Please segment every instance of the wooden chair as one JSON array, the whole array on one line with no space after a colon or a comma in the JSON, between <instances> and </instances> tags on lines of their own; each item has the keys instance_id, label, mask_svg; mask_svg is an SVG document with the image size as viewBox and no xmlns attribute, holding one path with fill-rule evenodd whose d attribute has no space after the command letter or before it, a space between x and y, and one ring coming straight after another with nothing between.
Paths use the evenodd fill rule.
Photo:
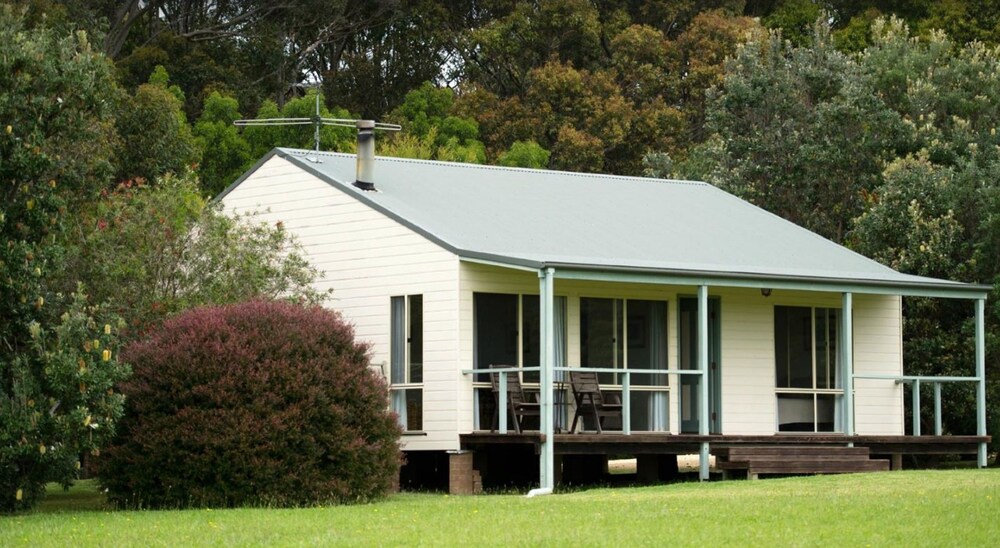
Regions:
<instances>
[{"instance_id":1,"label":"wooden chair","mask_svg":"<svg viewBox=\"0 0 1000 548\"><path fill-rule=\"evenodd\" d=\"M599 434L602 433L602 422L605 417L622 417L622 403L613 401L602 393L598 380L598 373L589 371L577 370L569 372L570 385L574 396L576 409L570 432L575 432L578 419L585 413L593 417Z\"/></svg>"},{"instance_id":2,"label":"wooden chair","mask_svg":"<svg viewBox=\"0 0 1000 548\"><path fill-rule=\"evenodd\" d=\"M541 417L540 403L536 401L529 401L524 392L517 372L506 372L507 378L507 400L504 411L509 411L513 415L515 431L521 434L523 417L528 416ZM498 426L499 411L501 407L500 402L500 390L499 386L501 373L497 372L490 375L495 404L491 431L495 431ZM516 366L494 364L489 368L508 368Z\"/></svg>"}]
</instances>

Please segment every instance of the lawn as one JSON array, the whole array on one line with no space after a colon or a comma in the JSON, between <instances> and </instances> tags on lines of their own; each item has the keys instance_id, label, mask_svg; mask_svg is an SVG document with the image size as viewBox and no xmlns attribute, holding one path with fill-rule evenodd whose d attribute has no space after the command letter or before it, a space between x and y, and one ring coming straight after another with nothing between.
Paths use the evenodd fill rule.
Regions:
<instances>
[{"instance_id":1,"label":"lawn","mask_svg":"<svg viewBox=\"0 0 1000 548\"><path fill-rule=\"evenodd\" d=\"M870 474L664 485L655 487L594 489L528 499L517 495L458 497L435 494L399 494L376 504L284 510L260 509L108 512L92 485L85 482L69 492L53 491L37 512L0 519L0 546L301 545L459 545L543 544L548 545L773 545L945 545L976 546L995 545L1000 533L1000 469L983 470L915 471Z\"/></svg>"}]
</instances>

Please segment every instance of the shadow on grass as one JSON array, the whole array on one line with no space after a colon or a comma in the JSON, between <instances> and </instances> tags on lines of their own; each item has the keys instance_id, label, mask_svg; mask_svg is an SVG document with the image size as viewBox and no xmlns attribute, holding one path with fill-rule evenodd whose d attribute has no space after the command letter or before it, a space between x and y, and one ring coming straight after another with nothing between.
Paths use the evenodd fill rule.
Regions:
<instances>
[{"instance_id":1,"label":"shadow on grass","mask_svg":"<svg viewBox=\"0 0 1000 548\"><path fill-rule=\"evenodd\" d=\"M64 489L58 483L51 483L46 486L46 494L34 511L40 513L80 512L97 511L104 511L108 510L105 497L99 490L95 480L78 480L68 490Z\"/></svg>"}]
</instances>

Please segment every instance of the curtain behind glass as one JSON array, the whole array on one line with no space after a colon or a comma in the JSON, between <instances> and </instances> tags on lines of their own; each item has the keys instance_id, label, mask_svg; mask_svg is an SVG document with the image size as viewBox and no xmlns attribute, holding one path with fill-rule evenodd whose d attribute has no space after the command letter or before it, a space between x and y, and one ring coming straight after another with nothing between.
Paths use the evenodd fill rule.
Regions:
<instances>
[{"instance_id":1,"label":"curtain behind glass","mask_svg":"<svg viewBox=\"0 0 1000 548\"><path fill-rule=\"evenodd\" d=\"M405 351L406 343L406 328L405 297L391 297L391 306L390 377L390 384L406 383ZM406 397L405 390L392 390L391 395L391 407L399 416L398 421L401 427L407 428Z\"/></svg>"},{"instance_id":2,"label":"curtain behind glass","mask_svg":"<svg viewBox=\"0 0 1000 548\"><path fill-rule=\"evenodd\" d=\"M555 357L553 366L557 368L566 367L567 344L566 339L566 297L556 296L554 300L554 327L555 337L554 341ZM564 430L567 425L567 411L565 390L556 390L554 396L554 427L558 430ZM553 378L554 383L561 383L566 380L566 371L555 370Z\"/></svg>"},{"instance_id":3,"label":"curtain behind glass","mask_svg":"<svg viewBox=\"0 0 1000 548\"><path fill-rule=\"evenodd\" d=\"M651 303L650 312L650 369L668 370L667 329L667 303L657 301ZM669 428L668 423L668 394L664 391L656 391L651 394L649 409L649 430L654 431L665 431ZM652 384L659 387L668 386L667 374L652 374Z\"/></svg>"}]
</instances>

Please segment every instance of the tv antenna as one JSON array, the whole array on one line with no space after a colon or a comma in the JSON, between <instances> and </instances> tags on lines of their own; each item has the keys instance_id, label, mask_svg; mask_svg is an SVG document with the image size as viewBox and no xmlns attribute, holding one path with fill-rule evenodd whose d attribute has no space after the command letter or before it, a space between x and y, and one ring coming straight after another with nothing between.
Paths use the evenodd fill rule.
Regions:
<instances>
[{"instance_id":1,"label":"tv antenna","mask_svg":"<svg viewBox=\"0 0 1000 548\"><path fill-rule=\"evenodd\" d=\"M317 91L315 95L315 111L313 117L303 118L278 118L244 119L233 121L234 125L241 127L261 126L310 125L314 125L314 134L315 152L320 152L320 130L322 126L328 126L349 127L362 129L362 122L367 130L376 129L390 131L401 131L401 125L354 119L326 118L322 117L320 109L320 95Z\"/></svg>"}]
</instances>

